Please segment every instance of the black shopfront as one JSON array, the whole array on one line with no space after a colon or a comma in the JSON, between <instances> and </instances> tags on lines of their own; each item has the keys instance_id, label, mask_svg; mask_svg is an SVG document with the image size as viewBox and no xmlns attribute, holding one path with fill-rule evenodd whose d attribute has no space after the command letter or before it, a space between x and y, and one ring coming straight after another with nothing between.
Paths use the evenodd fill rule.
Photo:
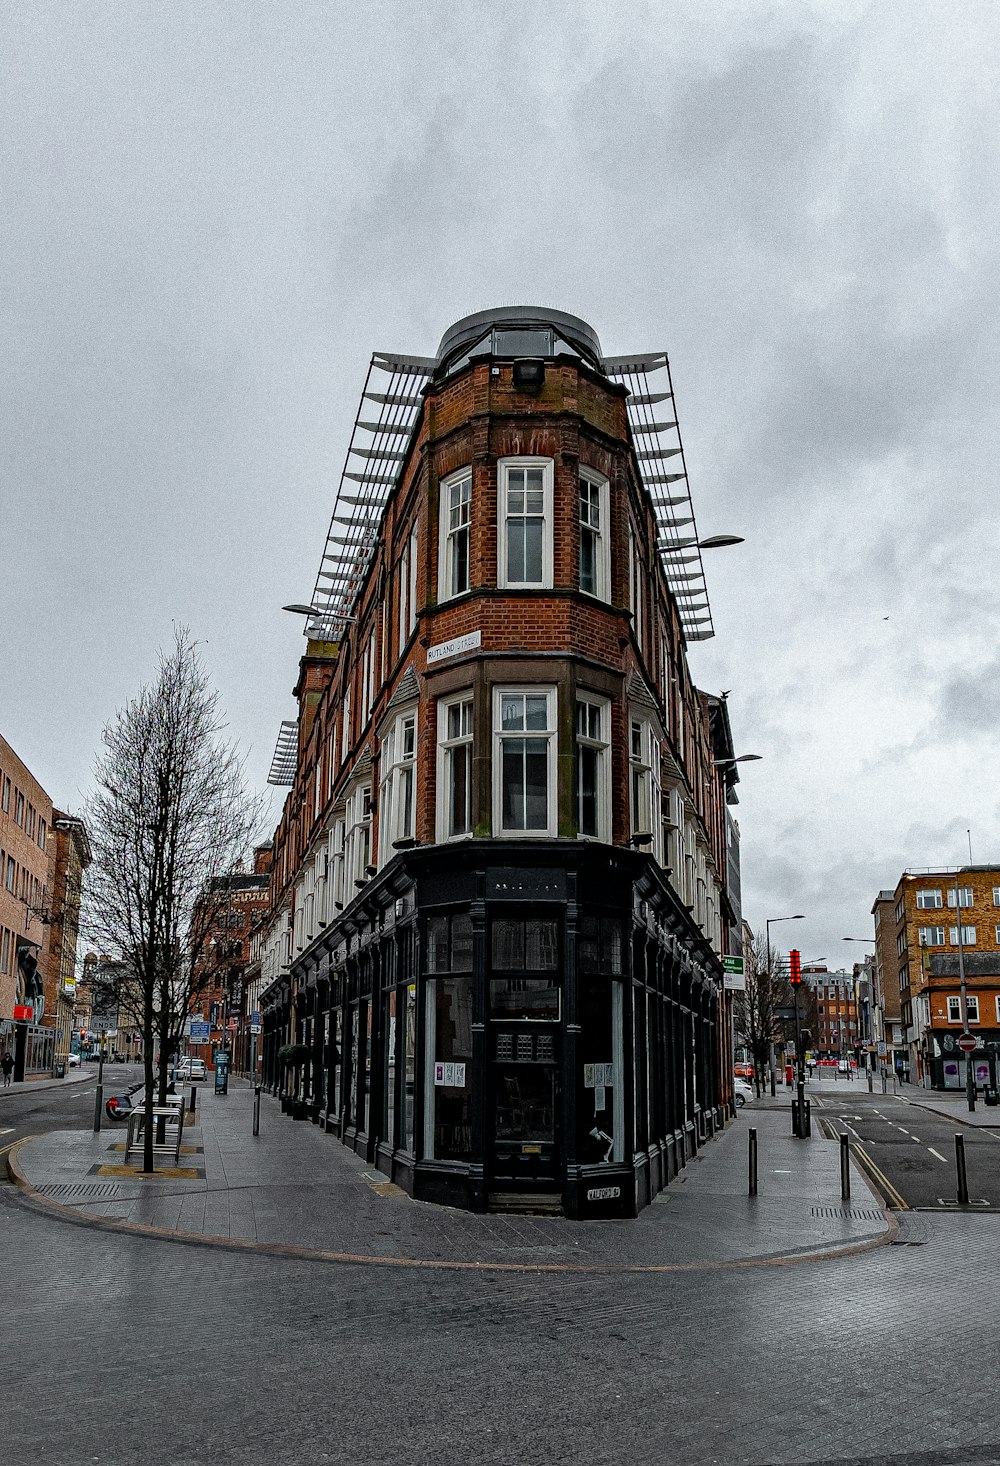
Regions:
<instances>
[{"instance_id":1,"label":"black shopfront","mask_svg":"<svg viewBox=\"0 0 1000 1466\"><path fill-rule=\"evenodd\" d=\"M318 1122L417 1198L475 1210L529 1207L579 1216L631 1216L651 1201L723 1122L720 1100L719 962L656 865L641 853L570 840L547 844L474 841L402 851L262 997L265 1081L290 1111ZM308 1046L310 1061L297 1070L282 1067L277 1050L290 1042Z\"/></svg>"}]
</instances>

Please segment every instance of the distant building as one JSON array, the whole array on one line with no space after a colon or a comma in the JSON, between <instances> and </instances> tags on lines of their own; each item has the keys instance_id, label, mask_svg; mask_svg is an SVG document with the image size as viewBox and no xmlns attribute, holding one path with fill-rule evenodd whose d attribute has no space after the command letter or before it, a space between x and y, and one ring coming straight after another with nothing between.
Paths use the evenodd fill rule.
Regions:
<instances>
[{"instance_id":1,"label":"distant building","mask_svg":"<svg viewBox=\"0 0 1000 1466\"><path fill-rule=\"evenodd\" d=\"M270 867L272 846L268 844L255 850L253 872L237 872L212 879L210 899L214 908L213 929L195 979L201 989L193 1017L196 1022L208 1023L208 1037L204 1042L186 1041L184 1051L213 1063L219 1049L228 1051L234 1071L246 1072L251 1009L247 1007L246 973L251 960L251 936L270 909Z\"/></svg>"},{"instance_id":2,"label":"distant building","mask_svg":"<svg viewBox=\"0 0 1000 1466\"><path fill-rule=\"evenodd\" d=\"M857 1058L856 1049L860 1046L861 1036L855 975L844 970L830 971L824 965L815 964L802 968L802 976L815 1001L814 1031L812 1035L811 1050L816 1057L826 1059Z\"/></svg>"},{"instance_id":3,"label":"distant building","mask_svg":"<svg viewBox=\"0 0 1000 1466\"><path fill-rule=\"evenodd\" d=\"M906 1042L902 1014L902 996L899 977L899 963L896 943L897 927L895 916L896 894L893 890L880 890L872 908L875 932L872 1013L872 1036L877 1048L884 1046L883 1060L898 1072L910 1067L910 1052Z\"/></svg>"},{"instance_id":4,"label":"distant building","mask_svg":"<svg viewBox=\"0 0 1000 1466\"><path fill-rule=\"evenodd\" d=\"M50 1074L55 1064L64 1062L69 1051L73 1022L73 991L83 870L89 862L89 847L82 824L56 811L48 794L5 740L0 737L0 1049L9 1049L15 1060L15 1079Z\"/></svg>"},{"instance_id":5,"label":"distant building","mask_svg":"<svg viewBox=\"0 0 1000 1466\"><path fill-rule=\"evenodd\" d=\"M936 1088L964 1088L966 1081L966 1061L956 1044L966 1022L961 1007L959 946L966 975L968 1029L980 1040L980 1051L972 1057L979 1082L985 1082L1000 1046L1000 864L906 870L892 893L891 927L907 1064L912 1076Z\"/></svg>"},{"instance_id":6,"label":"distant building","mask_svg":"<svg viewBox=\"0 0 1000 1466\"><path fill-rule=\"evenodd\" d=\"M651 1200L725 1121L733 1072L719 959L739 937L738 829L726 820L738 777L726 702L694 687L686 649L713 631L665 353L606 359L589 324L554 310L511 307L463 319L446 332L435 357L374 356L315 591L297 686L298 718L281 729L271 780L290 787L274 844L273 912L261 953L265 1081L416 1197L474 1209L531 1203L577 1215L632 1215ZM310 1063L287 1070L288 1045L306 1046Z\"/></svg>"},{"instance_id":7,"label":"distant building","mask_svg":"<svg viewBox=\"0 0 1000 1466\"><path fill-rule=\"evenodd\" d=\"M53 848L52 879L50 914L45 951L45 980L46 1010L53 1014L56 1033L54 1057L56 1063L65 1062L70 1050L74 1026L81 899L85 872L91 862L91 850L85 823L55 808L50 838Z\"/></svg>"}]
</instances>

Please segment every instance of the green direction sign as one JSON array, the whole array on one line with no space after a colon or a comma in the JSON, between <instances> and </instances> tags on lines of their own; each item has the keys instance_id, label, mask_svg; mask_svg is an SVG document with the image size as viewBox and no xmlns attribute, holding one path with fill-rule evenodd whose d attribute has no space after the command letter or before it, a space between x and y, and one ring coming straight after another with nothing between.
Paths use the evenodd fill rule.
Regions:
<instances>
[{"instance_id":1,"label":"green direction sign","mask_svg":"<svg viewBox=\"0 0 1000 1466\"><path fill-rule=\"evenodd\" d=\"M723 972L745 976L745 959L741 956L726 955L721 958Z\"/></svg>"}]
</instances>

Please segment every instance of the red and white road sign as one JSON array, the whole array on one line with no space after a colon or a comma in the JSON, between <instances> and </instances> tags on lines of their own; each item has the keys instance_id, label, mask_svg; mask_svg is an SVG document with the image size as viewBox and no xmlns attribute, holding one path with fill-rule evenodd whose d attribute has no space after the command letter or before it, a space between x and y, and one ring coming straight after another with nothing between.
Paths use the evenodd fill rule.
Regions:
<instances>
[{"instance_id":1,"label":"red and white road sign","mask_svg":"<svg viewBox=\"0 0 1000 1466\"><path fill-rule=\"evenodd\" d=\"M971 1053L979 1047L978 1039L973 1034L962 1034L958 1036L957 1043L959 1048L962 1052Z\"/></svg>"}]
</instances>

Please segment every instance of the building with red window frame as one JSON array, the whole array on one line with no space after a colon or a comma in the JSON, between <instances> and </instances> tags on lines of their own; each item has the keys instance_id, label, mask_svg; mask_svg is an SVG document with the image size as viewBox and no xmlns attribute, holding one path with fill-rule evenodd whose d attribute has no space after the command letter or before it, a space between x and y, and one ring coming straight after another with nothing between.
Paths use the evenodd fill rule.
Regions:
<instances>
[{"instance_id":1,"label":"building with red window frame","mask_svg":"<svg viewBox=\"0 0 1000 1466\"><path fill-rule=\"evenodd\" d=\"M738 781L726 702L693 686L686 645L713 632L666 355L608 359L588 324L562 312L511 307L458 321L432 358L374 356L309 613L297 685L298 717L282 726L270 780L290 787L274 840L271 922L260 944L264 1079L293 1114L315 1120L417 1197L475 1209L529 1206L578 1216L635 1215L723 1124L730 1102L731 1052L721 1006L721 953L739 949L738 877L726 824Z\"/></svg>"}]
</instances>

